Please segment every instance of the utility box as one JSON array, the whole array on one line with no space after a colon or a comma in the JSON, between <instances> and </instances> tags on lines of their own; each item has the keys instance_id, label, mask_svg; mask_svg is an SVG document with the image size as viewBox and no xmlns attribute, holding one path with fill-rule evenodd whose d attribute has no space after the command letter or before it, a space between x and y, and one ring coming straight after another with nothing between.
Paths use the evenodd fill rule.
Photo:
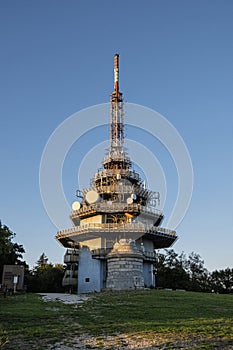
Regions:
<instances>
[{"instance_id":1,"label":"utility box","mask_svg":"<svg viewBox=\"0 0 233 350\"><path fill-rule=\"evenodd\" d=\"M24 266L18 265L5 265L3 266L2 285L6 286L8 290L16 291L25 289L24 288Z\"/></svg>"}]
</instances>

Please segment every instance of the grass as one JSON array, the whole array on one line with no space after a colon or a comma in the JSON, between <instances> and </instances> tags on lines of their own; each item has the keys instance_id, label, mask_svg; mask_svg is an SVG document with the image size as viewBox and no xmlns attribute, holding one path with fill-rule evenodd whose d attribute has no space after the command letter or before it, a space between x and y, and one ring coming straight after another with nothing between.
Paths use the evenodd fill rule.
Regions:
<instances>
[{"instance_id":1,"label":"grass","mask_svg":"<svg viewBox=\"0 0 233 350\"><path fill-rule=\"evenodd\" d=\"M89 349L128 349L127 344L134 344L137 349L146 349L146 346L154 346L154 349L233 349L233 296L173 291L165 291L147 290L149 291L113 292L105 292L92 295L88 301L82 304L72 305L66 305L59 302L43 302L41 297L36 294L27 294L4 298L0 297L0 348L6 349L57 349L52 344L64 342L71 349L75 348L75 343L77 339Z\"/></svg>"}]
</instances>

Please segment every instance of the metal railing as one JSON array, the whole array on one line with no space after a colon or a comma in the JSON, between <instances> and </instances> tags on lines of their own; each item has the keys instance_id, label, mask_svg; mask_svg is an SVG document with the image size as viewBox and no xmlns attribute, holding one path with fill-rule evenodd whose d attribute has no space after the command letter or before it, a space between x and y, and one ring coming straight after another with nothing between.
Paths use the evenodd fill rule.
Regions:
<instances>
[{"instance_id":1,"label":"metal railing","mask_svg":"<svg viewBox=\"0 0 233 350\"><path fill-rule=\"evenodd\" d=\"M176 236L176 231L160 227L157 227L145 225L139 222L138 223L118 224L111 223L107 224L108 223L101 224L103 223L88 223L77 226L63 230L57 232L57 238L61 238L62 236L66 236L91 232L112 232L118 230L116 231L123 232L147 232L153 234L159 234L172 236Z\"/></svg>"},{"instance_id":2,"label":"metal railing","mask_svg":"<svg viewBox=\"0 0 233 350\"><path fill-rule=\"evenodd\" d=\"M113 249L111 248L97 248L99 249L95 249L91 250L92 254L95 256L105 256Z\"/></svg>"},{"instance_id":3,"label":"metal railing","mask_svg":"<svg viewBox=\"0 0 233 350\"><path fill-rule=\"evenodd\" d=\"M127 170L123 169L105 169L98 171L95 175L94 180L96 180L100 179L104 177L107 177L118 176L118 174L119 174L124 177L125 176L132 178L139 181L140 179L140 178L139 174L134 171L133 171L126 169Z\"/></svg>"},{"instance_id":4,"label":"metal railing","mask_svg":"<svg viewBox=\"0 0 233 350\"><path fill-rule=\"evenodd\" d=\"M93 256L98 257L98 256L101 257L107 257L107 255L111 252L112 248L97 248L99 249L95 249L91 250ZM143 251L142 249L142 252L145 258L154 259L156 259L156 255L155 252L151 251Z\"/></svg>"},{"instance_id":5,"label":"metal railing","mask_svg":"<svg viewBox=\"0 0 233 350\"><path fill-rule=\"evenodd\" d=\"M96 249L92 249L91 252L93 257L98 258L98 257L102 258L106 258L108 254L112 251L113 248L98 248ZM154 251L146 251L143 249L141 249L144 257L147 259L151 260L155 260L156 259L156 255ZM77 273L67 270L65 275L64 278L65 279L77 278ZM76 254L76 262L78 262L78 257ZM140 251L140 246L139 249Z\"/></svg>"},{"instance_id":6,"label":"metal railing","mask_svg":"<svg viewBox=\"0 0 233 350\"><path fill-rule=\"evenodd\" d=\"M77 226L60 231L58 231L58 237L62 236L67 234L78 233L76 234L85 232L96 231L109 232L113 230L118 230L121 232L127 232L140 231L144 230L144 225L140 223L121 224L109 223L86 223L88 224L83 224L79 226Z\"/></svg>"},{"instance_id":7,"label":"metal railing","mask_svg":"<svg viewBox=\"0 0 233 350\"><path fill-rule=\"evenodd\" d=\"M176 236L176 231L170 229L159 227L152 227L154 226L150 227L148 231L151 233L160 233L168 235Z\"/></svg>"},{"instance_id":8,"label":"metal railing","mask_svg":"<svg viewBox=\"0 0 233 350\"><path fill-rule=\"evenodd\" d=\"M140 212L148 214L158 215L160 216L162 215L162 211L157 209L154 207L149 205L147 206L143 206L139 204L135 203L131 204L121 203L116 203L112 202L111 204L105 201L102 202L89 205L84 205L78 210L76 210L72 211L71 217L79 216L81 214L93 212L121 212L119 211L126 212Z\"/></svg>"},{"instance_id":9,"label":"metal railing","mask_svg":"<svg viewBox=\"0 0 233 350\"><path fill-rule=\"evenodd\" d=\"M76 254L70 255L65 254L64 259L64 263L68 264L70 263L74 263L78 261L79 254L75 253Z\"/></svg>"}]
</instances>

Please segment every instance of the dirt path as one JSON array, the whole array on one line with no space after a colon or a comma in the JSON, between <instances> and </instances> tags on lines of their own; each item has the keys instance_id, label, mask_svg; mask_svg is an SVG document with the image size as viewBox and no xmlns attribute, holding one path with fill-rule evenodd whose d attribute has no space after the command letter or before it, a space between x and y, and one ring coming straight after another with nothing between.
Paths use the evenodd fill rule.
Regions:
<instances>
[{"instance_id":1,"label":"dirt path","mask_svg":"<svg viewBox=\"0 0 233 350\"><path fill-rule=\"evenodd\" d=\"M91 296L82 295L74 294L55 293L54 293L36 293L43 296L42 297L43 301L60 301L66 304L75 304L84 302L91 298Z\"/></svg>"}]
</instances>

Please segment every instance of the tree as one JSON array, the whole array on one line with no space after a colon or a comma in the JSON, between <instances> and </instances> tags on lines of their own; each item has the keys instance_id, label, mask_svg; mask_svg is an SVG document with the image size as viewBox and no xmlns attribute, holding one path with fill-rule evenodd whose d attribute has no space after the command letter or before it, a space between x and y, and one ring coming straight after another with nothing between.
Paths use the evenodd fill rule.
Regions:
<instances>
[{"instance_id":1,"label":"tree","mask_svg":"<svg viewBox=\"0 0 233 350\"><path fill-rule=\"evenodd\" d=\"M35 266L33 271L38 274L43 272L45 270L49 268L50 267L52 267L52 264L48 263L48 259L46 255L44 254L46 253L42 253L42 254L39 258L37 262L37 265Z\"/></svg>"},{"instance_id":2,"label":"tree","mask_svg":"<svg viewBox=\"0 0 233 350\"><path fill-rule=\"evenodd\" d=\"M204 260L202 260L199 254L192 252L188 257L186 264L186 270L189 275L190 279L190 284L189 289L193 291L208 291L209 289L208 280L208 276L209 274L207 270L204 266Z\"/></svg>"},{"instance_id":3,"label":"tree","mask_svg":"<svg viewBox=\"0 0 233 350\"><path fill-rule=\"evenodd\" d=\"M232 293L233 291L233 269L227 268L224 270L216 270L211 273L210 278L210 282L211 290L217 293Z\"/></svg>"},{"instance_id":4,"label":"tree","mask_svg":"<svg viewBox=\"0 0 233 350\"><path fill-rule=\"evenodd\" d=\"M37 261L36 265L33 269L29 274L25 275L25 283L29 292L63 292L62 281L64 274L64 266L60 264L54 264L48 263L48 259L44 252Z\"/></svg>"},{"instance_id":5,"label":"tree","mask_svg":"<svg viewBox=\"0 0 233 350\"><path fill-rule=\"evenodd\" d=\"M177 289L182 289L194 291L210 291L211 289L209 283L209 273L204 266L204 262L201 258L199 254L192 252L188 257L182 252L179 256L173 249L169 250L165 249L165 254L158 254L157 257L156 269L157 271L157 283L159 287Z\"/></svg>"},{"instance_id":6,"label":"tree","mask_svg":"<svg viewBox=\"0 0 233 350\"><path fill-rule=\"evenodd\" d=\"M3 269L3 265L7 265L20 264L27 266L25 262L21 260L23 257L22 253L25 253L23 246L16 243L12 241L15 237L17 235L11 231L6 225L2 225L1 220L0 222L0 278L2 275Z\"/></svg>"},{"instance_id":7,"label":"tree","mask_svg":"<svg viewBox=\"0 0 233 350\"><path fill-rule=\"evenodd\" d=\"M165 254L158 254L157 257L156 269L157 271L157 287L176 289L187 289L189 285L189 276L185 269L185 256L183 252L179 255L173 250L169 250L165 249Z\"/></svg>"}]
</instances>

